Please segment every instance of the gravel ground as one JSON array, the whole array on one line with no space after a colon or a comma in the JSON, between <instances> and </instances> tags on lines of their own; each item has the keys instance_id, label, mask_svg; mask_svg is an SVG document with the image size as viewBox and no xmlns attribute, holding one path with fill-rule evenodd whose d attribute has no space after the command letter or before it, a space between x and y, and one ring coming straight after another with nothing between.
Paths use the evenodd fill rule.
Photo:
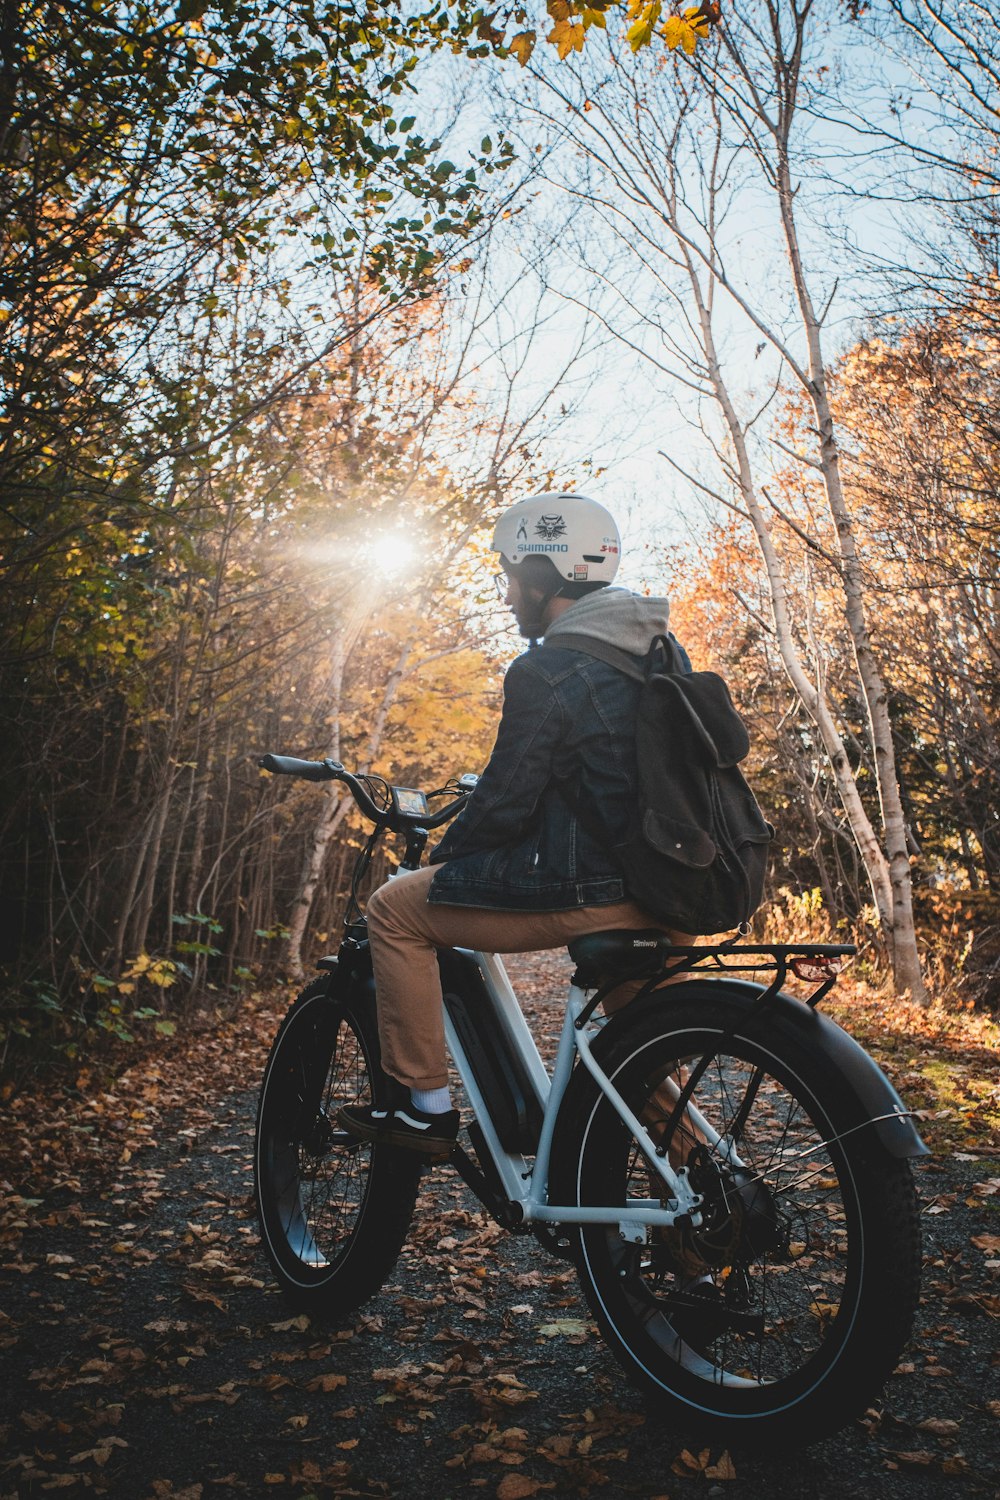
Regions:
<instances>
[{"instance_id":1,"label":"gravel ground","mask_svg":"<svg viewBox=\"0 0 1000 1500\"><path fill-rule=\"evenodd\" d=\"M456 1497L478 1492L508 1500L534 1495L786 1497L791 1500L1000 1496L1000 1365L996 1157L967 1152L920 1167L926 1246L924 1297L915 1334L877 1412L812 1449L760 1458L699 1449L648 1411L594 1332L570 1267L491 1224L449 1167L426 1175L413 1231L390 1282L353 1323L334 1331L310 1325L281 1302L259 1249L249 1200L254 1091L232 1086L217 1100L209 1083L199 1107L168 1118L151 1142L93 1191L55 1188L38 1202L11 1199L4 1248L0 1498L91 1488L97 1494L193 1500L248 1494Z\"/></svg>"}]
</instances>

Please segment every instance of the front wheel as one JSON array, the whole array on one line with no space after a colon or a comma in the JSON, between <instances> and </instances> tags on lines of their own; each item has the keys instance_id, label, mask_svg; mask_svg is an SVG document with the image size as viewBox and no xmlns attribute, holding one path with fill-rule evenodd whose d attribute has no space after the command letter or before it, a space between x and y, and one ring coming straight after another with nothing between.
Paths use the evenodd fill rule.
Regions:
<instances>
[{"instance_id":1,"label":"front wheel","mask_svg":"<svg viewBox=\"0 0 1000 1500\"><path fill-rule=\"evenodd\" d=\"M702 1200L702 1223L632 1235L626 1226L583 1226L577 1233L576 1250L583 1291L607 1342L632 1377L678 1424L731 1444L802 1443L836 1430L877 1397L908 1336L919 1294L920 1246L916 1201L909 1165L888 1155L866 1127L858 1129L857 1111L842 1080L802 1044L723 1038L738 1012L706 995L703 1001L669 1003L643 1014L610 1045L601 1065L652 1135L665 1131L680 1089L703 1054L713 1056L692 1097L703 1123L685 1115L668 1146L672 1166L685 1165ZM568 1092L552 1183L562 1202L618 1205L637 1198L665 1203L662 1181L651 1172L634 1138L590 1080Z\"/></svg>"},{"instance_id":2,"label":"front wheel","mask_svg":"<svg viewBox=\"0 0 1000 1500\"><path fill-rule=\"evenodd\" d=\"M364 995L339 999L331 997L329 980L322 978L307 987L286 1015L269 1055L258 1104L255 1145L255 1188L263 1245L282 1289L292 1302L319 1316L336 1317L350 1313L380 1288L394 1265L411 1221L420 1175L420 1164L401 1153L353 1140L339 1128L335 1114L340 1105L382 1103L387 1082L379 1064L378 1038L371 1005Z\"/></svg>"}]
</instances>

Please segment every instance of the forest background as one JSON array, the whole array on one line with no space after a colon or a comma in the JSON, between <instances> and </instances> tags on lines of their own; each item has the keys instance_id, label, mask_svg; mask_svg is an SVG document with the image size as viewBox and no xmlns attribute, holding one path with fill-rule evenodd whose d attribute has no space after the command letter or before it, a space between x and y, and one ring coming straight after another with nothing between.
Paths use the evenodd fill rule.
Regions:
<instances>
[{"instance_id":1,"label":"forest background","mask_svg":"<svg viewBox=\"0 0 1000 1500\"><path fill-rule=\"evenodd\" d=\"M778 831L762 934L858 938L870 977L921 1002L997 1005L1000 952L997 606L1000 372L1000 34L987 6L892 0L878 6L761 0L671 14L657 3L363 6L314 0L67 4L4 0L0 9L0 702L2 1065L9 1071L177 1026L177 1017L298 975L331 944L362 831L341 795L258 772L263 751L330 757L427 790L486 762L506 663L518 648L492 596L489 526L499 508L533 489L583 487L624 518L631 585L671 596L673 626L696 662L725 674L753 735L750 778Z\"/></svg>"}]
</instances>

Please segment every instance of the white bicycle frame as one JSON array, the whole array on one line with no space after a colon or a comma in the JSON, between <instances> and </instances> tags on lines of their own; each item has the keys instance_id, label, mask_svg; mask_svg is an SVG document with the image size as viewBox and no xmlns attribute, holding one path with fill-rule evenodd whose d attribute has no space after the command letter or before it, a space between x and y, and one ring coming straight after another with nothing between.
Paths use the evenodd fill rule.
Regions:
<instances>
[{"instance_id":1,"label":"white bicycle frame","mask_svg":"<svg viewBox=\"0 0 1000 1500\"><path fill-rule=\"evenodd\" d=\"M448 1047L508 1199L520 1213L523 1223L616 1224L623 1238L642 1243L647 1229L672 1226L679 1217L689 1216L692 1226L701 1225L701 1197L692 1188L686 1167L673 1168L666 1155L660 1155L648 1129L633 1112L593 1056L590 1041L604 1023L592 1021L577 1025L587 1002L587 991L570 983L564 1022L551 1079L542 1061L501 959L497 955L457 950L475 961L493 998L495 1014L508 1048L519 1055L544 1111L535 1161L505 1150L463 1045L445 1009L445 1028ZM566 1205L549 1202L548 1179L552 1144L557 1117L577 1055L636 1141L651 1170L664 1184L668 1207L655 1198L630 1198L624 1206ZM690 1101L685 1116L700 1136L734 1166L742 1165L730 1142L721 1137ZM661 1084L676 1100L681 1092L676 1082L668 1078Z\"/></svg>"}]
</instances>

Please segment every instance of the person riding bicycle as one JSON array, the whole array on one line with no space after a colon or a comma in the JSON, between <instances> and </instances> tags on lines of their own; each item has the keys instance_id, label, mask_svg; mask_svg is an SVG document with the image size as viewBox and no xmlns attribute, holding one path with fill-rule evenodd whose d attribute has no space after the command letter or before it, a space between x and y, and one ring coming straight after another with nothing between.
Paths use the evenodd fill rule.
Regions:
<instances>
[{"instance_id":1,"label":"person riding bicycle","mask_svg":"<svg viewBox=\"0 0 1000 1500\"><path fill-rule=\"evenodd\" d=\"M629 897L614 849L623 842L638 790L635 739L639 684L602 660L559 643L560 634L596 638L641 659L655 638L668 632L669 602L613 586L622 552L618 526L604 506L581 494L545 492L518 502L500 516L491 542L504 570L496 579L521 633L533 645L544 636L546 650L530 649L515 659L505 675L503 709L491 758L470 797L422 870L399 873L372 894L367 909L383 1069L402 1086L401 1102L391 1109L351 1106L338 1111L343 1128L355 1137L417 1151L429 1160L448 1155L460 1123L449 1093L437 949L456 947L507 954L563 946L582 934L605 929L665 929Z\"/></svg>"}]
</instances>

